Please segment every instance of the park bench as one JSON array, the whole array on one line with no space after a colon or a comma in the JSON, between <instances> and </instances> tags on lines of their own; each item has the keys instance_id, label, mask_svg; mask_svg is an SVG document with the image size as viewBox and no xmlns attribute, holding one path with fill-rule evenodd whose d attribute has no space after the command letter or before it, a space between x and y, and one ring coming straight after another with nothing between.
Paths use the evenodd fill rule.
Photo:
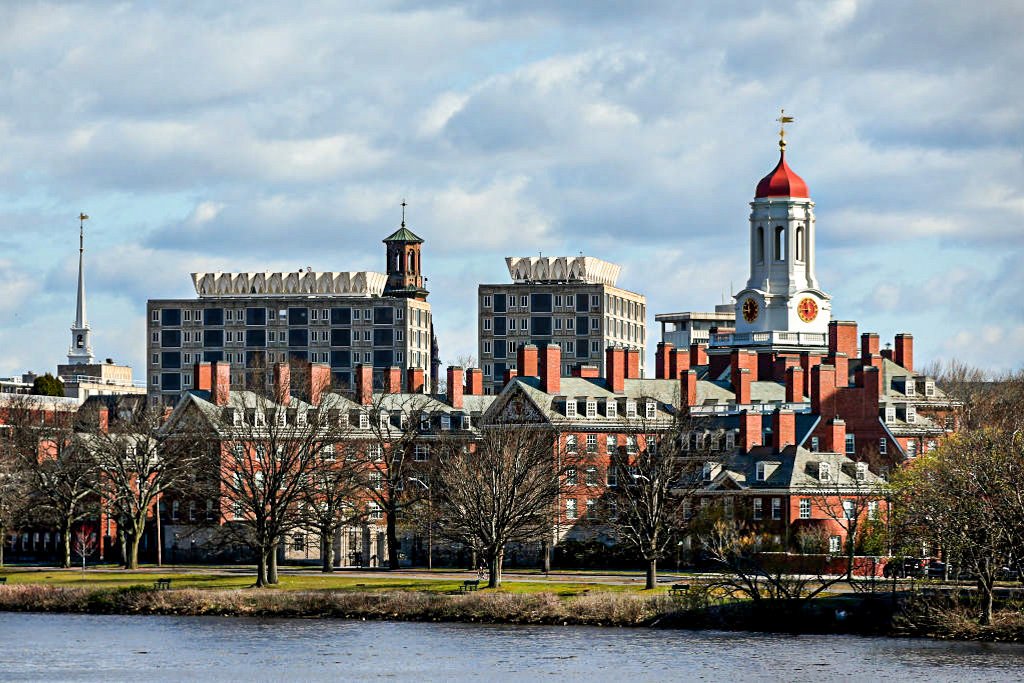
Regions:
<instances>
[{"instance_id":1,"label":"park bench","mask_svg":"<svg viewBox=\"0 0 1024 683\"><path fill-rule=\"evenodd\" d=\"M460 593L465 593L477 591L479 587L480 582L479 578L475 580L464 580L459 590Z\"/></svg>"},{"instance_id":2,"label":"park bench","mask_svg":"<svg viewBox=\"0 0 1024 683\"><path fill-rule=\"evenodd\" d=\"M166 590L170 589L171 585L171 579L159 579L154 582L154 590Z\"/></svg>"},{"instance_id":3,"label":"park bench","mask_svg":"<svg viewBox=\"0 0 1024 683\"><path fill-rule=\"evenodd\" d=\"M690 588L690 584L673 584L668 594L673 597L681 597L688 592Z\"/></svg>"}]
</instances>

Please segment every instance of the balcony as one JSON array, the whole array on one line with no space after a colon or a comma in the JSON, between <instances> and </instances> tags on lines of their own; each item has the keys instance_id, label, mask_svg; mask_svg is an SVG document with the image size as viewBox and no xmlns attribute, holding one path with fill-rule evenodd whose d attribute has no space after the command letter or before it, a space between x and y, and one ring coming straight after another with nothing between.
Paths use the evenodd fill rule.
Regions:
<instances>
[{"instance_id":1,"label":"balcony","mask_svg":"<svg viewBox=\"0 0 1024 683\"><path fill-rule=\"evenodd\" d=\"M791 332L779 331L764 331L766 332L743 333L723 333L710 335L710 345L714 347L729 346L787 346L822 347L828 345L827 334L823 333Z\"/></svg>"}]
</instances>

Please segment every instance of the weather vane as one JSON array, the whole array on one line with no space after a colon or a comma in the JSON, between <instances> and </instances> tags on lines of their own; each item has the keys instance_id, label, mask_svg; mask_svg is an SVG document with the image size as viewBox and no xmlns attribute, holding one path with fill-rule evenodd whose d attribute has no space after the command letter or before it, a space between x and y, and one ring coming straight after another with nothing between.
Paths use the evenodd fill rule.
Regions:
<instances>
[{"instance_id":1,"label":"weather vane","mask_svg":"<svg viewBox=\"0 0 1024 683\"><path fill-rule=\"evenodd\" d=\"M784 150L786 146L785 135L785 125L788 123L794 123L796 119L792 116L786 115L784 109L780 109L780 116L775 120L780 123L779 138L780 136L779 144L780 150Z\"/></svg>"},{"instance_id":2,"label":"weather vane","mask_svg":"<svg viewBox=\"0 0 1024 683\"><path fill-rule=\"evenodd\" d=\"M405 227L405 218L406 208L407 204L404 198L401 204L402 210L402 214L401 227Z\"/></svg>"}]
</instances>

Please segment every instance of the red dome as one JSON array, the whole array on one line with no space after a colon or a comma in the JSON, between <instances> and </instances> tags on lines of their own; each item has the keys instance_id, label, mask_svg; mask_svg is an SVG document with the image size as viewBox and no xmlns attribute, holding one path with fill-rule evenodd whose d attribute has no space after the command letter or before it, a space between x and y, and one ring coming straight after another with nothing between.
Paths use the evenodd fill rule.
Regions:
<instances>
[{"instance_id":1,"label":"red dome","mask_svg":"<svg viewBox=\"0 0 1024 683\"><path fill-rule=\"evenodd\" d=\"M806 183L789 167L785 160L784 151L781 151L779 161L776 167L757 184L755 198L784 197L809 198L809 194Z\"/></svg>"}]
</instances>

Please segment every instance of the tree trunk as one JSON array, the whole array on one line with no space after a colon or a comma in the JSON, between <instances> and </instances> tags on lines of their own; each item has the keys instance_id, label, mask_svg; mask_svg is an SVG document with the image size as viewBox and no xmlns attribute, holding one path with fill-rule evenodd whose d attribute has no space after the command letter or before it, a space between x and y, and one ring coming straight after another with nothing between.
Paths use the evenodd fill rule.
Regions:
<instances>
[{"instance_id":1,"label":"tree trunk","mask_svg":"<svg viewBox=\"0 0 1024 683\"><path fill-rule=\"evenodd\" d=\"M0 527L0 567L3 567L4 563L4 545L7 541L7 536L6 529Z\"/></svg>"},{"instance_id":2,"label":"tree trunk","mask_svg":"<svg viewBox=\"0 0 1024 683\"><path fill-rule=\"evenodd\" d=\"M503 551L501 550L487 552L489 564L488 569L488 587L493 589L501 586L501 574L503 559Z\"/></svg>"},{"instance_id":3,"label":"tree trunk","mask_svg":"<svg viewBox=\"0 0 1024 683\"><path fill-rule=\"evenodd\" d=\"M126 564L128 555L127 546L127 537L124 529L124 525L118 522L118 540L121 564Z\"/></svg>"},{"instance_id":4,"label":"tree trunk","mask_svg":"<svg viewBox=\"0 0 1024 683\"><path fill-rule=\"evenodd\" d=\"M127 556L124 563L125 569L134 570L138 569L138 554L142 533L133 530L127 550Z\"/></svg>"},{"instance_id":5,"label":"tree trunk","mask_svg":"<svg viewBox=\"0 0 1024 683\"><path fill-rule=\"evenodd\" d=\"M650 559L646 572L646 580L645 589L650 590L656 588L657 578L657 559Z\"/></svg>"},{"instance_id":6,"label":"tree trunk","mask_svg":"<svg viewBox=\"0 0 1024 683\"><path fill-rule=\"evenodd\" d=\"M551 570L551 547L548 541L544 540L541 545L541 554L542 570L545 575L549 574Z\"/></svg>"},{"instance_id":7,"label":"tree trunk","mask_svg":"<svg viewBox=\"0 0 1024 683\"><path fill-rule=\"evenodd\" d=\"M329 573L333 572L334 555L333 538L333 534L327 533L321 533L320 537L322 561L322 573Z\"/></svg>"},{"instance_id":8,"label":"tree trunk","mask_svg":"<svg viewBox=\"0 0 1024 683\"><path fill-rule=\"evenodd\" d=\"M994 608L994 582L991 582L984 578L979 577L979 590L982 595L982 611L980 621L981 624L986 626L991 625Z\"/></svg>"},{"instance_id":9,"label":"tree trunk","mask_svg":"<svg viewBox=\"0 0 1024 683\"><path fill-rule=\"evenodd\" d=\"M278 549L277 543L272 544L268 554L267 569L267 583L271 585L279 584L277 551Z\"/></svg>"},{"instance_id":10,"label":"tree trunk","mask_svg":"<svg viewBox=\"0 0 1024 683\"><path fill-rule=\"evenodd\" d=\"M257 564L257 570L256 587L264 587L267 583L267 570L266 555L265 551L261 548L258 553Z\"/></svg>"},{"instance_id":11,"label":"tree trunk","mask_svg":"<svg viewBox=\"0 0 1024 683\"><path fill-rule=\"evenodd\" d=\"M65 518L63 522L62 530L63 540L63 553L61 567L64 568L69 568L71 565L71 528L72 524L70 520Z\"/></svg>"},{"instance_id":12,"label":"tree trunk","mask_svg":"<svg viewBox=\"0 0 1024 683\"><path fill-rule=\"evenodd\" d=\"M400 565L399 560L399 548L397 536L397 511L392 505L387 512L387 534L388 556L388 567L393 570L399 569Z\"/></svg>"}]
</instances>

